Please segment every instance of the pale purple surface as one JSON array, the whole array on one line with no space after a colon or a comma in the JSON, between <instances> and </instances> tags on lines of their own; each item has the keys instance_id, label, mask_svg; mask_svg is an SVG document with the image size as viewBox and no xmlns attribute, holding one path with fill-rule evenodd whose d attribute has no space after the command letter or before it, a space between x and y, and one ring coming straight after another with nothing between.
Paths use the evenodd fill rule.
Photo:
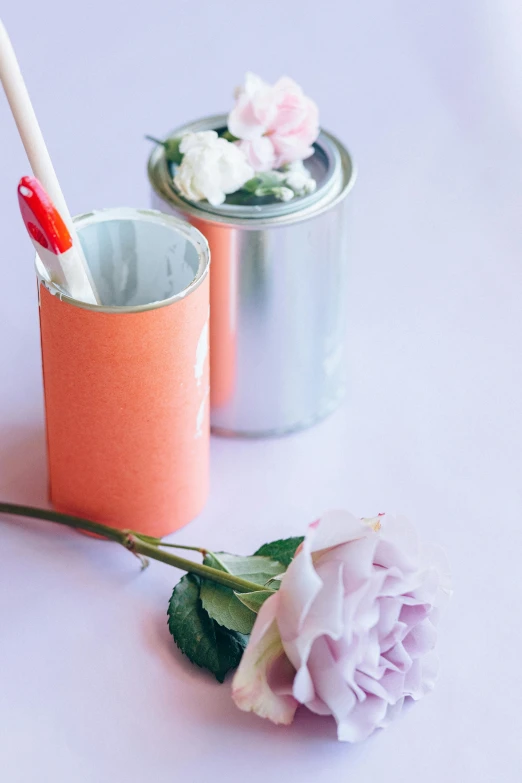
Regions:
<instances>
[{"instance_id":1,"label":"pale purple surface","mask_svg":"<svg viewBox=\"0 0 522 783\"><path fill-rule=\"evenodd\" d=\"M72 212L107 206L148 206L143 133L161 133L195 117L229 109L231 91L248 67L270 80L289 72L321 106L323 123L350 145L359 165L349 319L350 391L345 407L317 428L276 442L212 441L212 496L205 512L178 539L246 553L273 536L296 534L328 508L345 507L360 515L397 510L418 522L422 536L448 549L456 593L440 628L441 677L437 689L387 729L357 747L336 743L334 721L303 714L290 729L278 728L234 708L229 691L186 663L173 647L166 628L165 606L177 572L159 564L140 575L135 560L122 550L43 523L9 520L0 524L0 778L7 783L95 783L211 779L224 782L249 769L248 780L355 781L514 783L521 779L520 702L522 500L521 496L522 104L521 6L518 0L360 3L326 0L312 8L294 0L270 0L262 5L242 2L117 3L98 0L79 6L53 0L42 4L4 3L3 18L16 47ZM3 97L0 101L2 251L0 301L0 498L43 505L46 489L37 307L31 248L16 209L15 187L28 166ZM53 53L52 41L76 31Z\"/></svg>"}]
</instances>

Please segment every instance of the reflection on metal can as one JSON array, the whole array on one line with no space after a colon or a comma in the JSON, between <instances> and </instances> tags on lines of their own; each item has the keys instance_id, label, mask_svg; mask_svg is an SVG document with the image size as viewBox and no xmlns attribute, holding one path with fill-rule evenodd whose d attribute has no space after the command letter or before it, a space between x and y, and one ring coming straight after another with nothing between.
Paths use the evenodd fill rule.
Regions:
<instances>
[{"instance_id":1,"label":"reflection on metal can","mask_svg":"<svg viewBox=\"0 0 522 783\"><path fill-rule=\"evenodd\" d=\"M154 207L186 218L206 236L211 250L210 307L211 426L215 433L240 436L279 435L309 426L333 411L343 397L345 385L344 349L350 200L346 198L356 178L349 153L334 136L322 131L314 146L314 155L305 162L318 187L313 193L285 202L264 197L246 205L229 198L221 206L186 201L174 188L172 172L161 145L154 149L149 161L148 171L153 190ZM213 116L174 130L171 136L211 129L225 130L226 116Z\"/></svg>"}]
</instances>

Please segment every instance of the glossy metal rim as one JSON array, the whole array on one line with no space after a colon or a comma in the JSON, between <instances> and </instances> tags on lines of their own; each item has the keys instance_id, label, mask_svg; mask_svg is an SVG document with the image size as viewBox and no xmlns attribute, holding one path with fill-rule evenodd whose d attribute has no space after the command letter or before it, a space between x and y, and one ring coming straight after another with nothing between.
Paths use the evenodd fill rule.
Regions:
<instances>
[{"instance_id":1,"label":"glossy metal rim","mask_svg":"<svg viewBox=\"0 0 522 783\"><path fill-rule=\"evenodd\" d=\"M246 215L243 207L242 218L237 211L231 209L226 213L223 208L213 208L209 205L199 206L182 198L174 188L168 166L165 160L163 148L159 145L153 149L148 162L148 176L153 189L160 198L181 213L207 222L238 226L248 229L256 230L268 226L285 225L302 221L320 214L333 207L351 191L356 179L356 171L349 153L337 138L322 129L319 139L323 138L325 142L321 148L326 156L331 161L332 171L323 186L315 193L298 200L295 204L277 205L271 214L265 207L250 207L250 212ZM186 125L172 131L168 136L175 136L185 132L209 129L226 125L227 115L214 115Z\"/></svg>"},{"instance_id":2,"label":"glossy metal rim","mask_svg":"<svg viewBox=\"0 0 522 783\"><path fill-rule=\"evenodd\" d=\"M124 207L103 209L97 210L74 217L74 224L79 229L96 223L119 219L150 222L166 226L183 235L196 249L199 261L197 273L191 283L179 293L167 299L142 305L132 306L110 306L93 304L74 299L66 294L52 282L44 277L40 260L36 254L35 263L38 280L43 284L50 293L56 296L62 301L83 309L104 313L115 313L119 314L144 312L167 306L188 296L201 284L208 274L210 262L210 254L207 240L198 230L183 220L161 212L157 210L145 210Z\"/></svg>"}]
</instances>

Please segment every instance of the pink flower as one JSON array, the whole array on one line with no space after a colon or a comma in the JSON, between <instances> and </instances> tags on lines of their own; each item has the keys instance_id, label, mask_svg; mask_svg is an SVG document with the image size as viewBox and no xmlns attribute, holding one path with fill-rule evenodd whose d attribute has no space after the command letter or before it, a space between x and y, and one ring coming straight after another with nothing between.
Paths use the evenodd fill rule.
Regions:
<instances>
[{"instance_id":1,"label":"pink flower","mask_svg":"<svg viewBox=\"0 0 522 783\"><path fill-rule=\"evenodd\" d=\"M405 697L419 698L434 687L438 661L433 651L438 604L449 591L445 558L438 549L419 544L415 531L407 520L383 515L369 520L360 520L345 512L331 512L310 526L306 539L283 577L279 591L269 598L260 609L251 637L233 681L232 696L239 709L254 712L277 723L290 724L299 703L321 715L333 715L338 725L338 739L351 742L363 740L379 727L384 727L401 708Z\"/></svg>"},{"instance_id":2,"label":"pink flower","mask_svg":"<svg viewBox=\"0 0 522 783\"><path fill-rule=\"evenodd\" d=\"M257 172L269 171L275 168L276 157L274 147L270 138L266 136L261 136L255 139L243 140L237 142L237 146L244 152L248 163Z\"/></svg>"},{"instance_id":3,"label":"pink flower","mask_svg":"<svg viewBox=\"0 0 522 783\"><path fill-rule=\"evenodd\" d=\"M288 77L283 77L277 81L275 85L270 85L254 74L247 73L244 86L237 91L236 104L228 119L228 130L240 140L239 145L244 151L251 166L258 171L264 171L280 167L285 164L304 159L313 154L313 144L319 133L318 109L315 103L305 95L297 83Z\"/></svg>"}]
</instances>

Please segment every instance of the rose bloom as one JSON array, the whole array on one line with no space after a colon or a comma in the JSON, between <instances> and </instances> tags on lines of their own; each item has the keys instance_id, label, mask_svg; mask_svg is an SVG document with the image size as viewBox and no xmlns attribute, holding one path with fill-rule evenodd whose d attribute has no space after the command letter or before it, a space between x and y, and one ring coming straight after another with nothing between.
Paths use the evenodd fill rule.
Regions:
<instances>
[{"instance_id":1,"label":"rose bloom","mask_svg":"<svg viewBox=\"0 0 522 783\"><path fill-rule=\"evenodd\" d=\"M298 705L303 704L318 715L333 715L338 725L338 739L351 742L363 740L377 728L385 726L399 712L406 697L418 699L434 687L438 660L433 652L438 603L449 593L446 560L440 550L420 544L413 528L404 518L382 515L370 520L360 520L346 512L330 512L311 526L305 540L283 577L279 591L268 598L259 611L249 642L233 681L232 696L238 707L283 724L291 723Z\"/></svg>"},{"instance_id":2,"label":"rose bloom","mask_svg":"<svg viewBox=\"0 0 522 783\"><path fill-rule=\"evenodd\" d=\"M204 131L195 133L188 133L182 138L179 149L183 156L174 178L174 183L181 195L192 201L200 201L205 199L214 206L222 204L225 200L226 195L235 192L254 176L254 171L247 161L244 153L234 144L218 136L217 131Z\"/></svg>"},{"instance_id":3,"label":"rose bloom","mask_svg":"<svg viewBox=\"0 0 522 783\"><path fill-rule=\"evenodd\" d=\"M270 85L254 74L247 72L244 86L237 91L236 104L228 118L228 130L240 140L238 145L245 153L250 164L257 171L267 171L291 162L305 159L313 154L313 144L319 133L318 109L315 103L304 94L300 86L290 78L283 77L277 81L275 85Z\"/></svg>"}]
</instances>

